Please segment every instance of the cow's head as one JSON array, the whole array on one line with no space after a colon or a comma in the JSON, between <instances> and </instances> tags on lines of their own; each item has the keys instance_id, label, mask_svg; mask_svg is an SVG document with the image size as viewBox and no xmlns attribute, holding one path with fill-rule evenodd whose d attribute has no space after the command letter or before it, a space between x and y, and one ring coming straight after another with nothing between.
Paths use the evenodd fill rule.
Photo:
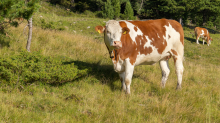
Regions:
<instances>
[{"instance_id":1,"label":"cow's head","mask_svg":"<svg viewBox=\"0 0 220 123\"><path fill-rule=\"evenodd\" d=\"M119 23L120 22L113 20L109 20L111 21L106 22L106 26L102 27L104 26L96 26L95 29L97 32L102 33L104 32L104 39L105 43L108 48L109 51L113 51L114 49L118 49L122 47L121 36L124 35L128 34L130 30L128 29L130 28L124 27L122 28Z\"/></svg>"}]
</instances>

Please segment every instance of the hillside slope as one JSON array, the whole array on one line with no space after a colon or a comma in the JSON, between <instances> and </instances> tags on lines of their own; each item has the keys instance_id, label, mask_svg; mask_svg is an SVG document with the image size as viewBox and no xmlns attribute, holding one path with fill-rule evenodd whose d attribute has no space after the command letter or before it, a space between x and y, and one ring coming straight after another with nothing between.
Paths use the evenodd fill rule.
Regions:
<instances>
[{"instance_id":1,"label":"hillside slope","mask_svg":"<svg viewBox=\"0 0 220 123\"><path fill-rule=\"evenodd\" d=\"M219 34L211 34L214 40L210 46L203 45L200 39L200 45L196 45L195 38L191 36L193 30L189 29L185 30L185 50L184 73L183 77L182 90L178 91L175 90L177 78L176 78L173 59L170 59L170 66L171 72L164 90L160 88L161 71L158 64L151 66L136 66L131 87L131 95L127 95L120 90L121 84L117 73L115 73L105 45L103 42L103 36L95 32L94 27L97 25L104 25L107 20L98 18L85 14L79 14L68 12L58 6L53 6L46 3L42 2L42 7L40 11L33 16L34 25L33 30L33 35L31 47L31 52L40 51L44 56L58 57L67 57L75 64L86 66L91 69L87 76L70 82L63 83L56 85L48 84L44 84L39 81L31 84L25 84L9 85L1 83L0 90L0 120L3 122L220 122L220 95L219 91L220 85L219 81L220 77L220 49ZM27 37L23 34L24 28L27 23L23 22L18 28L11 27L7 31L10 36L0 40L5 45L1 45L0 53L2 57L18 54L25 48Z\"/></svg>"}]
</instances>

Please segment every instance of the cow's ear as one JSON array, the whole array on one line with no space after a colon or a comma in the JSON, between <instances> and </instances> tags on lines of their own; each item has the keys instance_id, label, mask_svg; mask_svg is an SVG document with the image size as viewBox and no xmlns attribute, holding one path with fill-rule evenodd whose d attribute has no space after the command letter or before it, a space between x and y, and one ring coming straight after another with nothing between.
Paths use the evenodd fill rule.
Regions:
<instances>
[{"instance_id":1,"label":"cow's ear","mask_svg":"<svg viewBox=\"0 0 220 123\"><path fill-rule=\"evenodd\" d=\"M122 34L124 34L124 35L129 33L130 29L126 27L123 27L122 30Z\"/></svg>"},{"instance_id":2,"label":"cow's ear","mask_svg":"<svg viewBox=\"0 0 220 123\"><path fill-rule=\"evenodd\" d=\"M103 33L105 29L105 27L99 25L95 27L95 30L100 33Z\"/></svg>"}]
</instances>

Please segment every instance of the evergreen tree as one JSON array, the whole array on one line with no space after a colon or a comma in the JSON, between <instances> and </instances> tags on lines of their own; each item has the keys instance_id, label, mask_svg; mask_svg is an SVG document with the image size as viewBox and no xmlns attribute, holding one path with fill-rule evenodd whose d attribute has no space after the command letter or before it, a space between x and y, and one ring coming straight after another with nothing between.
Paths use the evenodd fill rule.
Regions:
<instances>
[{"instance_id":1,"label":"evergreen tree","mask_svg":"<svg viewBox=\"0 0 220 123\"><path fill-rule=\"evenodd\" d=\"M106 18L113 19L114 15L113 7L111 1L112 0L107 0L107 2L105 2L103 13L103 17Z\"/></svg>"},{"instance_id":2,"label":"evergreen tree","mask_svg":"<svg viewBox=\"0 0 220 123\"><path fill-rule=\"evenodd\" d=\"M32 14L37 11L40 7L39 3L37 2L40 0L1 0L0 3L0 30L2 31L10 25L14 26L18 26L18 22L16 18L22 18L27 20L32 17Z\"/></svg>"},{"instance_id":3,"label":"evergreen tree","mask_svg":"<svg viewBox=\"0 0 220 123\"><path fill-rule=\"evenodd\" d=\"M113 6L114 4L114 15L115 19L119 18L120 16L121 7L120 4L120 0L115 0Z\"/></svg>"},{"instance_id":4,"label":"evergreen tree","mask_svg":"<svg viewBox=\"0 0 220 123\"><path fill-rule=\"evenodd\" d=\"M30 47L32 35L32 17L33 13L37 11L40 7L39 2L38 0L2 0L0 3L0 30L3 34L4 30L9 26L7 25L18 26L18 22L17 22L16 18L20 18L24 19L28 21L29 32L28 37L26 49L30 52Z\"/></svg>"},{"instance_id":5,"label":"evergreen tree","mask_svg":"<svg viewBox=\"0 0 220 123\"><path fill-rule=\"evenodd\" d=\"M112 4L114 7L113 6L114 12L114 18L116 19L120 17L121 7L120 0L112 0Z\"/></svg>"},{"instance_id":6,"label":"evergreen tree","mask_svg":"<svg viewBox=\"0 0 220 123\"><path fill-rule=\"evenodd\" d=\"M134 19L134 13L131 5L129 1L127 3L126 1L125 12L124 10L125 19L129 19L130 20Z\"/></svg>"}]
</instances>

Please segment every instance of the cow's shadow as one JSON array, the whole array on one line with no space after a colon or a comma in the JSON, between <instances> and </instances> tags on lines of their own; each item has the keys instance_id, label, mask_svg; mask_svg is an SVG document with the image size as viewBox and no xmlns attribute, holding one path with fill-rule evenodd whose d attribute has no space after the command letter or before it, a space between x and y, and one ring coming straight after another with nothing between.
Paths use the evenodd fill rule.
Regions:
<instances>
[{"instance_id":1,"label":"cow's shadow","mask_svg":"<svg viewBox=\"0 0 220 123\"><path fill-rule=\"evenodd\" d=\"M70 61L63 62L64 65L72 64L73 63L77 66L79 70L82 70L86 68L90 69L88 73L88 76L90 76L94 77L98 80L103 84L105 84L109 86L110 86L110 87L112 91L121 89L122 88L118 86L118 87L114 85L114 81L115 81L119 80L119 76L118 73L115 72L112 65L101 65L101 60L95 63L91 63L80 61L77 60L77 61L72 60ZM52 86L61 86L71 82L74 82L75 81L70 81L70 82L60 83L55 83L49 84ZM82 79L86 76L82 76L84 77L79 78L77 79ZM93 84L92 81L91 84Z\"/></svg>"},{"instance_id":2,"label":"cow's shadow","mask_svg":"<svg viewBox=\"0 0 220 123\"><path fill-rule=\"evenodd\" d=\"M220 34L220 32L218 30L214 30L214 29L202 26L199 26L200 27L205 28L210 32L208 33L215 34ZM191 29L195 29L195 27L199 27L197 26L186 25L185 27L187 27Z\"/></svg>"},{"instance_id":3,"label":"cow's shadow","mask_svg":"<svg viewBox=\"0 0 220 123\"><path fill-rule=\"evenodd\" d=\"M196 38L186 37L183 38L191 42L192 43L196 43ZM199 40L199 43L202 44L204 42L201 40ZM206 40L204 44L207 44Z\"/></svg>"}]
</instances>

